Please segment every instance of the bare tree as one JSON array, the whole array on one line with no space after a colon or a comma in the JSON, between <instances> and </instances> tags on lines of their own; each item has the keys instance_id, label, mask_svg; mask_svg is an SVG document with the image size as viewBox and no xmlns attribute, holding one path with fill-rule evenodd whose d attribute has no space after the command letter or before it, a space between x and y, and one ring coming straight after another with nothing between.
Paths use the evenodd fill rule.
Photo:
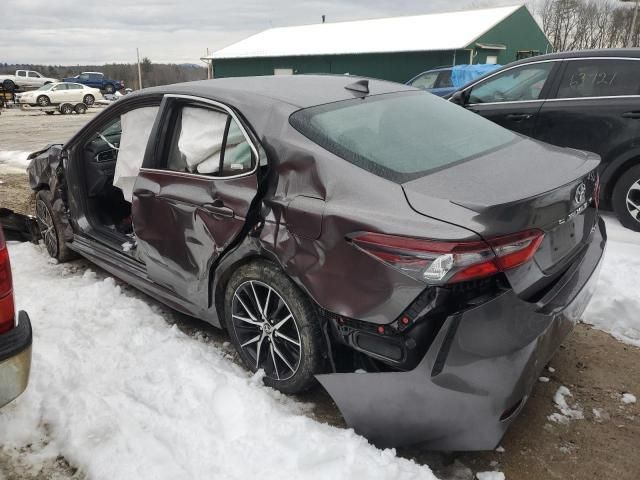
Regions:
<instances>
[{"instance_id":1,"label":"bare tree","mask_svg":"<svg viewBox=\"0 0 640 480\"><path fill-rule=\"evenodd\" d=\"M546 0L535 10L542 23L542 27L556 51L601 48L622 47L628 45L638 45L640 25L634 24L633 19L634 9L621 5L618 1L612 0Z\"/></svg>"}]
</instances>

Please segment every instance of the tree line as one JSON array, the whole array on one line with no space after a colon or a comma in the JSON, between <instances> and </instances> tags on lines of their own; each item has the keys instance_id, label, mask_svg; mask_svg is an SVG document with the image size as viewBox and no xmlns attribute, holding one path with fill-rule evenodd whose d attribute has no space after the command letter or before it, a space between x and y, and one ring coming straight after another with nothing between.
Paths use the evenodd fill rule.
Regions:
<instances>
[{"instance_id":1,"label":"tree line","mask_svg":"<svg viewBox=\"0 0 640 480\"><path fill-rule=\"evenodd\" d=\"M82 72L89 71L102 72L107 78L124 81L126 87L138 89L138 72L136 64L115 63L100 65L80 65L72 66L28 64L16 64L0 63L0 74L12 74L18 69L35 70L48 77L60 79L74 76ZM207 71L206 67L193 64L172 64L154 63L146 57L141 61L142 79L143 87L149 87L189 81L207 79Z\"/></svg>"},{"instance_id":2,"label":"tree line","mask_svg":"<svg viewBox=\"0 0 640 480\"><path fill-rule=\"evenodd\" d=\"M533 5L533 10L535 14L541 21L543 29L553 46L554 51L578 50L584 49L634 47L640 45L640 14L632 31L634 11L633 3L625 2L618 0L544 0Z\"/></svg>"}]
</instances>

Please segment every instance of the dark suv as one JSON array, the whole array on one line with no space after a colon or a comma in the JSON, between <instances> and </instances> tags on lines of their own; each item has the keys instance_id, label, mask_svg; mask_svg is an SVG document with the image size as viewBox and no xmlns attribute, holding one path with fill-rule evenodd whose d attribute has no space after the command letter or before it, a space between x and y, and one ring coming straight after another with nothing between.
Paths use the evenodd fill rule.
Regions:
<instances>
[{"instance_id":1,"label":"dark suv","mask_svg":"<svg viewBox=\"0 0 640 480\"><path fill-rule=\"evenodd\" d=\"M613 209L623 225L640 232L640 49L610 49L558 53L534 57L512 63L467 85L452 95L449 99L509 129L555 145L595 152L603 158L599 169L601 184L600 198L604 206Z\"/></svg>"}]
</instances>

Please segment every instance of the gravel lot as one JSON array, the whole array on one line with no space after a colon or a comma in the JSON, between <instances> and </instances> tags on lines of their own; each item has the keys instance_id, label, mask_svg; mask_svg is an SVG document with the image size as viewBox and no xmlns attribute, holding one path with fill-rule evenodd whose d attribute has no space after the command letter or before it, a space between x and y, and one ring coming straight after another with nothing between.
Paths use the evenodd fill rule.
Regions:
<instances>
[{"instance_id":1,"label":"gravel lot","mask_svg":"<svg viewBox=\"0 0 640 480\"><path fill-rule=\"evenodd\" d=\"M88 108L86 115L73 114L69 115L63 115L59 114L49 115L39 111L25 111L17 109L3 110L0 116L0 150L9 151L35 151L51 143L63 143L67 140L98 113L102 111L102 107Z\"/></svg>"},{"instance_id":2,"label":"gravel lot","mask_svg":"<svg viewBox=\"0 0 640 480\"><path fill-rule=\"evenodd\" d=\"M507 479L582 479L591 478L625 480L637 480L640 476L640 455L636 452L640 441L640 404L623 404L620 400L622 392L640 393L640 349L620 343L607 334L580 324L551 361L553 370L544 374L550 381L539 383L520 416L512 426L503 441L504 452L435 454L416 447L398 450L398 454L429 465L440 478L473 479L475 472L497 469L505 473ZM3 111L0 117L0 151L33 151L49 143L63 142L94 116L97 109L91 109L89 114L65 116L16 111ZM12 480L62 478L84 478L83 472L79 472L62 457L36 471L24 466L16 452L3 451L0 445L0 479ZM0 163L0 206L28 211L29 193L25 175ZM568 387L574 396L568 400L573 404L580 404L585 419L569 421L566 425L550 421L548 417L558 411L553 402L553 396L561 385ZM321 389L317 388L300 399L315 404L314 410L310 414L320 421L342 426L342 421L332 402ZM158 306L165 313L168 322L176 322L181 329L193 335L208 335L221 343L226 341L223 335L211 328ZM80 259L77 268L88 268L88 263ZM139 293L150 304L157 305L155 301Z\"/></svg>"}]
</instances>

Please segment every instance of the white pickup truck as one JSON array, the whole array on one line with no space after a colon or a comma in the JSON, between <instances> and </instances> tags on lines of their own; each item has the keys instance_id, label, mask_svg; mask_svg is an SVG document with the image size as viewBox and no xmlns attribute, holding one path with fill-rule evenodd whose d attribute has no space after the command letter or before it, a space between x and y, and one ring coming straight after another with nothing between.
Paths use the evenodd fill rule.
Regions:
<instances>
[{"instance_id":1,"label":"white pickup truck","mask_svg":"<svg viewBox=\"0 0 640 480\"><path fill-rule=\"evenodd\" d=\"M39 72L30 70L17 70L14 75L4 75L0 74L0 84L6 91L21 90L25 90L37 88L49 83L57 82L58 80L53 78L49 78L42 75Z\"/></svg>"}]
</instances>

